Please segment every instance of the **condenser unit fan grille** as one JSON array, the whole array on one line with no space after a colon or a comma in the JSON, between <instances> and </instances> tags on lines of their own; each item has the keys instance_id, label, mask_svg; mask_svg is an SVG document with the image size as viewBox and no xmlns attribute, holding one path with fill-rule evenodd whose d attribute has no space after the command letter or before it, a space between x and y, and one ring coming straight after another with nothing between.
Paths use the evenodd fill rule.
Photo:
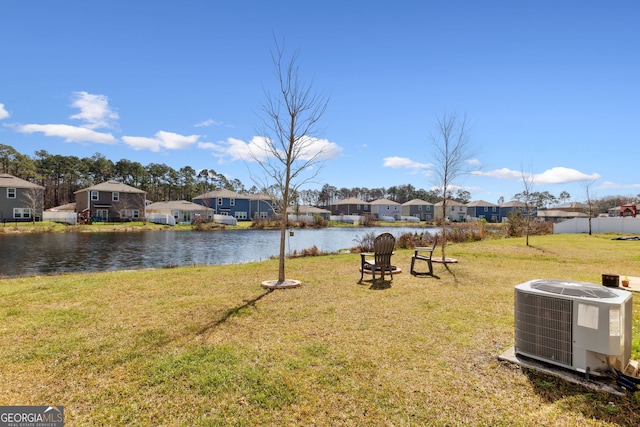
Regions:
<instances>
[{"instance_id":1,"label":"condenser unit fan grille","mask_svg":"<svg viewBox=\"0 0 640 427\"><path fill-rule=\"evenodd\" d=\"M545 359L570 366L572 362L572 301L566 299L516 292L515 311L515 346L516 352Z\"/></svg>"}]
</instances>

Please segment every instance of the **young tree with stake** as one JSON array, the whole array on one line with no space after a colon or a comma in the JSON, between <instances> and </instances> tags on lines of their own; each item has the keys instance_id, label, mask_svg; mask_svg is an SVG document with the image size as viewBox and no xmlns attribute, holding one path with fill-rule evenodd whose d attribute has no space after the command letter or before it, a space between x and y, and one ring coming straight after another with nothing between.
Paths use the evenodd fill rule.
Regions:
<instances>
[{"instance_id":1,"label":"young tree with stake","mask_svg":"<svg viewBox=\"0 0 640 427\"><path fill-rule=\"evenodd\" d=\"M272 58L277 86L277 90L272 92L264 88L265 100L260 107L262 124L258 131L262 137L254 140L251 146L252 156L264 174L264 182L258 183L261 188L272 188L270 194L275 206L280 206L281 224L278 279L274 287L287 284L285 277L285 250L287 222L287 211L292 195L297 193L301 185L309 182L318 175L328 152L328 142L318 139L318 123L325 112L328 104L328 98L313 92L313 83L301 82L299 68L297 64L298 54L294 53L287 62L284 55L284 47L276 43Z\"/></svg>"}]
</instances>

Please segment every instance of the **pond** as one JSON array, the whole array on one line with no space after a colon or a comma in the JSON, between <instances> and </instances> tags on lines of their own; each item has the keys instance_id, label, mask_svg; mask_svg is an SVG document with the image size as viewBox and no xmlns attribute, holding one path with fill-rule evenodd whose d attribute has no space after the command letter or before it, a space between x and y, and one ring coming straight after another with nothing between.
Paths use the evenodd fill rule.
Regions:
<instances>
[{"instance_id":1,"label":"pond","mask_svg":"<svg viewBox=\"0 0 640 427\"><path fill-rule=\"evenodd\" d=\"M0 234L0 277L60 273L121 270L165 267L169 265L212 265L245 263L265 260L279 254L280 230L218 230L214 231L152 231L132 232L76 233ZM334 252L356 246L366 234L388 232L397 237L404 233L436 232L436 228L402 227L334 227L321 229L292 229L293 235L286 236L286 254L316 246L322 252Z\"/></svg>"}]
</instances>

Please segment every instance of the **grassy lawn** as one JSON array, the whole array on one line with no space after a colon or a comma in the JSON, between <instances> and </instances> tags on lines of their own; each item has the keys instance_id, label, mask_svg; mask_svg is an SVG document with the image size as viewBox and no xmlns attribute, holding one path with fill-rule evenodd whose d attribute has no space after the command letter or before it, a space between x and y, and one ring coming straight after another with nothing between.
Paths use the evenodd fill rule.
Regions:
<instances>
[{"instance_id":1,"label":"grassy lawn","mask_svg":"<svg viewBox=\"0 0 640 427\"><path fill-rule=\"evenodd\" d=\"M497 356L513 345L513 285L535 278L558 278L600 283L602 273L640 276L640 242L611 240L613 235L553 235L530 237L531 248L524 245L524 239L504 239L451 245L446 254L461 261L449 268L434 264L435 278L417 278L408 274L411 251L398 249L393 261L405 271L389 282L358 284L359 255L349 254L288 260L287 277L304 281L301 288L268 292L260 287L261 281L277 277L277 260L253 264L18 278L0 280L0 358L1 362L0 405L64 405L67 426L129 425L204 426L232 425L313 426L457 426L640 426L640 394L618 397L592 391L498 361ZM640 302L634 302L634 359L640 359Z\"/></svg>"}]
</instances>

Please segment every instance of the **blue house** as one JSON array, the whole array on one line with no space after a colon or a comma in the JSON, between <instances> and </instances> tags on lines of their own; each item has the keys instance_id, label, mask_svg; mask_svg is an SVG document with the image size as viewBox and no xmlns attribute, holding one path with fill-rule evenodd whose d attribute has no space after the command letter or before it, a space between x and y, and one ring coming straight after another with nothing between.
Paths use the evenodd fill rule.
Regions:
<instances>
[{"instance_id":1,"label":"blue house","mask_svg":"<svg viewBox=\"0 0 640 427\"><path fill-rule=\"evenodd\" d=\"M514 211L519 210L523 216L527 216L527 207L526 203L514 200L500 205L499 210L501 219L507 219L509 214ZM536 218L537 213L537 209L535 206L531 206L531 216Z\"/></svg>"},{"instance_id":2,"label":"blue house","mask_svg":"<svg viewBox=\"0 0 640 427\"><path fill-rule=\"evenodd\" d=\"M229 215L234 217L240 221L249 221L255 218L260 219L266 219L274 216L274 208L272 200L266 195L246 194L242 194L226 189L222 189L213 191L194 197L192 202L214 210L215 214L222 215Z\"/></svg>"},{"instance_id":3,"label":"blue house","mask_svg":"<svg viewBox=\"0 0 640 427\"><path fill-rule=\"evenodd\" d=\"M484 219L488 222L494 223L501 222L500 207L496 204L491 203L483 200L478 200L466 204L467 210L467 215L472 218Z\"/></svg>"}]
</instances>

